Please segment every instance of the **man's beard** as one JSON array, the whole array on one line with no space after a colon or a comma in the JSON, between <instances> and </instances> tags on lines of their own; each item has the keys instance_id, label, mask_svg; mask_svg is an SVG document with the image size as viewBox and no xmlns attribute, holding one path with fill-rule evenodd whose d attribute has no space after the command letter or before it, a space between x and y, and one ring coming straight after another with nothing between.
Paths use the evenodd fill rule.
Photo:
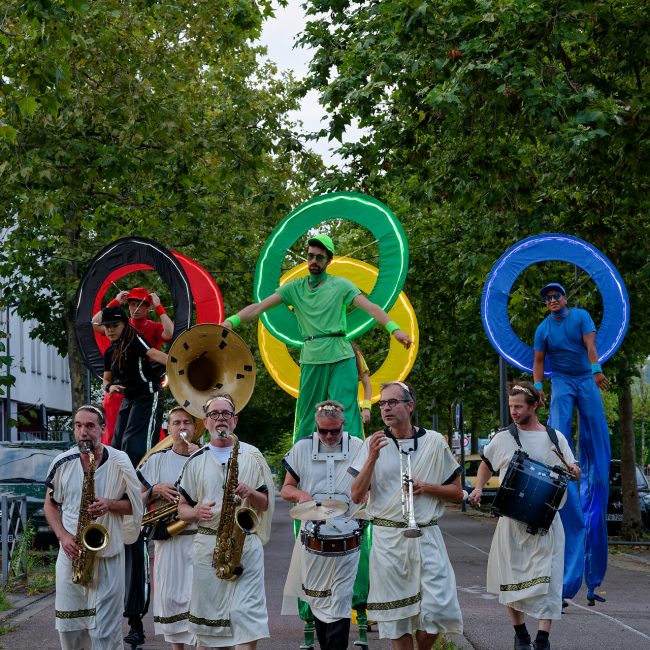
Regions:
<instances>
[{"instance_id":1,"label":"man's beard","mask_svg":"<svg viewBox=\"0 0 650 650\"><path fill-rule=\"evenodd\" d=\"M528 415L521 418L517 424L520 425L527 425L530 423L532 415Z\"/></svg>"}]
</instances>

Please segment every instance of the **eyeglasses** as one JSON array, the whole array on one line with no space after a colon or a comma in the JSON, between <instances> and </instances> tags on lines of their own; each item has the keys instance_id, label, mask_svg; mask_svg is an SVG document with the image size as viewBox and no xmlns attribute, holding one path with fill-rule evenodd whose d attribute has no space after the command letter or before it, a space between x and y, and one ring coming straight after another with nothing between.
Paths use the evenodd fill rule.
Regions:
<instances>
[{"instance_id":1,"label":"eyeglasses","mask_svg":"<svg viewBox=\"0 0 650 650\"><path fill-rule=\"evenodd\" d=\"M409 402L412 400L404 399L390 399L386 400L381 400L377 402L379 408L383 408L387 407L394 408L398 403L403 402Z\"/></svg>"},{"instance_id":2,"label":"eyeglasses","mask_svg":"<svg viewBox=\"0 0 650 650\"><path fill-rule=\"evenodd\" d=\"M558 292L551 294L547 294L544 298L545 302L550 302L554 300L559 300L562 296L563 294L562 294Z\"/></svg>"},{"instance_id":3,"label":"eyeglasses","mask_svg":"<svg viewBox=\"0 0 650 650\"><path fill-rule=\"evenodd\" d=\"M340 427L336 429L325 429L318 427L317 426L317 430L320 435L337 435L341 433L341 428L343 427Z\"/></svg>"},{"instance_id":4,"label":"eyeglasses","mask_svg":"<svg viewBox=\"0 0 650 650\"><path fill-rule=\"evenodd\" d=\"M234 415L234 413L230 411L223 411L215 410L206 414L206 417L211 419L215 421L219 419L226 421L230 421Z\"/></svg>"},{"instance_id":5,"label":"eyeglasses","mask_svg":"<svg viewBox=\"0 0 650 650\"><path fill-rule=\"evenodd\" d=\"M307 257L308 261L316 260L318 263L322 262L326 259L326 255L320 254L307 253Z\"/></svg>"}]
</instances>

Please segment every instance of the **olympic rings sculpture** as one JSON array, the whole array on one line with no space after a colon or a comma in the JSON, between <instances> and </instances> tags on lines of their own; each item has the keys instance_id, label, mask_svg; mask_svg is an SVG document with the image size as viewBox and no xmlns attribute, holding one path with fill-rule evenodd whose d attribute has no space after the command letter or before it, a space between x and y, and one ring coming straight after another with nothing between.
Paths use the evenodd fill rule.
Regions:
<instances>
[{"instance_id":1,"label":"olympic rings sculpture","mask_svg":"<svg viewBox=\"0 0 650 650\"><path fill-rule=\"evenodd\" d=\"M419 338L419 330L416 316L413 308L405 293L401 291L394 305L388 313L392 320L398 323L413 341L413 345L407 350L391 336L388 354L382 365L371 376L372 394L371 402L376 402L380 395L380 384L384 382L405 379L414 364L417 354ZM258 343L263 362L269 373L280 387L296 399L298 395L299 379L299 367L289 353L285 344L273 336L260 320L258 324ZM348 279L365 292L370 291L379 273L376 267L355 259L336 256L328 267L328 272ZM280 285L308 274L307 265L303 263L284 274L280 280ZM360 399L364 398L360 388Z\"/></svg>"},{"instance_id":2,"label":"olympic rings sculpture","mask_svg":"<svg viewBox=\"0 0 650 650\"><path fill-rule=\"evenodd\" d=\"M630 321L630 306L626 287L619 273L612 263L602 252L582 239L569 235L548 233L525 238L507 250L492 267L483 289L481 305L481 316L487 337L500 356L524 372L532 373L534 354L532 347L521 341L510 325L508 314L509 293L517 277L528 267L536 263L546 261L562 261L574 264L587 272L597 285L603 299L603 317L596 336L596 344L599 351L599 362L604 362L614 354L624 339ZM553 373L547 360L545 375L549 376Z\"/></svg>"},{"instance_id":3,"label":"olympic rings sculpture","mask_svg":"<svg viewBox=\"0 0 650 650\"><path fill-rule=\"evenodd\" d=\"M366 227L374 235L379 247L379 271L376 282L369 295L369 299L387 311L392 307L401 292L408 267L408 247L406 237L400 222L388 207L374 198L359 193L333 193L317 197L301 205L284 218L272 232L259 257L254 280L254 300L258 302L271 295L280 283L282 264L288 249L304 234L321 222L333 219L345 219ZM295 315L287 306L281 305L261 315L261 320L272 335L290 345L301 347L302 341ZM375 321L362 310L355 309L348 316L348 339L355 339L370 329Z\"/></svg>"}]
</instances>

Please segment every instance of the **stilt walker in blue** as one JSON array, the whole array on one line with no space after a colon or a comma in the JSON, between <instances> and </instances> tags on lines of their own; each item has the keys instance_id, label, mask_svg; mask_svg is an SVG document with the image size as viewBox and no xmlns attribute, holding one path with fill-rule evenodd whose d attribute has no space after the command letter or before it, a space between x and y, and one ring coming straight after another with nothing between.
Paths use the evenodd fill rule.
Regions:
<instances>
[{"instance_id":1,"label":"stilt walker in blue","mask_svg":"<svg viewBox=\"0 0 650 650\"><path fill-rule=\"evenodd\" d=\"M580 487L573 483L569 486L569 496L561 514L566 536L563 597L572 598L581 587L583 574L588 590L587 596L589 605L605 601L594 591L602 583L607 567L607 540L606 519L610 458L610 446L609 433L599 389L607 389L609 383L600 366L596 346L596 328L590 314L583 309L567 307L566 290L559 283L551 283L542 288L540 293L550 313L538 327L535 334L533 375L535 386L543 396L543 381L545 367L552 370L552 388L549 424L564 433L573 451L574 445L571 434L573 411L577 406L579 415L579 456L582 472Z\"/></svg>"}]
</instances>

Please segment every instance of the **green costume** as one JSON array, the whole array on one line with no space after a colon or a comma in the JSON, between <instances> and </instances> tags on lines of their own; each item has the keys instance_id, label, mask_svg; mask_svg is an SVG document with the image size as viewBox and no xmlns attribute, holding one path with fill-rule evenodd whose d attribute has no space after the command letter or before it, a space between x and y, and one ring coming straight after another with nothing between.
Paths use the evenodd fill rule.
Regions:
<instances>
[{"instance_id":1,"label":"green costume","mask_svg":"<svg viewBox=\"0 0 650 650\"><path fill-rule=\"evenodd\" d=\"M344 406L345 428L351 436L364 439L358 400L358 373L354 352L345 334L347 328L346 309L361 292L350 280L329 274L324 281L314 288L310 288L308 276L287 283L276 289L284 304L293 307L304 343L300 358L300 378L294 432L294 442L311 436L314 430L315 405L326 400L336 400ZM353 607L359 611L359 622L363 622L362 638L365 642L365 606L368 590L368 547L370 531L366 531L364 538L359 566L353 592ZM313 645L313 618L308 604L299 600L299 617L306 622L306 645Z\"/></svg>"},{"instance_id":2,"label":"green costume","mask_svg":"<svg viewBox=\"0 0 650 650\"><path fill-rule=\"evenodd\" d=\"M301 278L287 283L275 290L286 305L294 308L299 328L304 340L300 361L300 374L299 393L296 408L296 424L294 434L294 443L311 435L314 429L315 404L327 400L336 400L344 406L345 427L351 436L363 438L362 425L358 402L358 378L354 353L346 335L346 309L361 292L353 283L344 278L329 275L322 283L312 289L307 278Z\"/></svg>"}]
</instances>

